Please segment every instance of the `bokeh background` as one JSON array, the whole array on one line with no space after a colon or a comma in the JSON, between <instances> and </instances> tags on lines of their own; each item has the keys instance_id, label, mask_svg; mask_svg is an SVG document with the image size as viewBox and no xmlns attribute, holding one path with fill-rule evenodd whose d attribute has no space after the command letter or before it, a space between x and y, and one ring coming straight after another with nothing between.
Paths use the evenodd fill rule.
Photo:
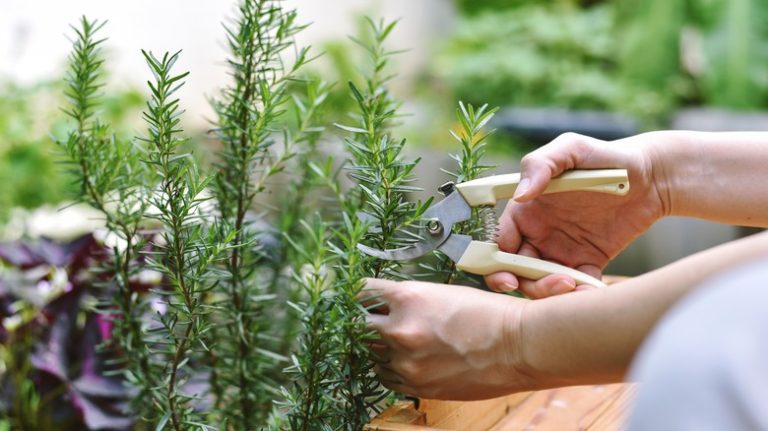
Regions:
<instances>
[{"instance_id":1,"label":"bokeh background","mask_svg":"<svg viewBox=\"0 0 768 431\"><path fill-rule=\"evenodd\" d=\"M406 50L395 59L393 91L403 102L404 117L397 133L408 139L411 155L425 157L417 174L428 195L445 179L439 168L450 161L447 154L457 151L446 131L454 126L456 101L501 106L488 162L499 166L498 172L515 171L520 156L566 131L577 131L610 140L652 129L768 130L768 120L763 112L768 104L768 2L757 0L562 0L547 2L527 0L286 0L284 4L297 8L302 21L311 24L298 40L325 54L311 67L328 81L339 81L327 118L342 118L351 101L342 82L353 76L361 60L346 36L358 33L364 15L401 19L391 39L391 48ZM91 0L49 1L0 0L0 236L6 240L27 236L67 234L59 211L72 196L71 184L61 169L51 137L61 132L64 119L59 110L64 68L69 45L66 35L81 15L106 20L108 84L105 90L107 116L120 135L140 135L145 80L149 77L139 49L157 52L183 50L179 68L191 71L186 87L179 94L186 109L185 126L199 157L212 157L207 131L212 114L207 99L226 83L221 22L231 15L235 1L195 2L177 0L117 2ZM632 275L652 269L693 252L753 232L745 228L718 225L693 219L669 218L658 223L611 266L610 272Z\"/></svg>"}]
</instances>

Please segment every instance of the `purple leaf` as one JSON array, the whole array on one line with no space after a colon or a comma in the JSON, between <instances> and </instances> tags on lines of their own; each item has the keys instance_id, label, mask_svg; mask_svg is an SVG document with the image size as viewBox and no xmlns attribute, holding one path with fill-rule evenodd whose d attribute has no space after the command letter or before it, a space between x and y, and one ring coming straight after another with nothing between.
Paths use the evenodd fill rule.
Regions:
<instances>
[{"instance_id":1,"label":"purple leaf","mask_svg":"<svg viewBox=\"0 0 768 431\"><path fill-rule=\"evenodd\" d=\"M61 244L46 238L42 238L35 242L31 243L14 242L8 243L0 243L0 258L10 264L21 269L27 269L44 264L62 267L79 263L90 254L92 248L96 243L92 234L88 234L68 243ZM79 269L84 265L76 265Z\"/></svg>"},{"instance_id":2,"label":"purple leaf","mask_svg":"<svg viewBox=\"0 0 768 431\"><path fill-rule=\"evenodd\" d=\"M0 243L0 259L1 259L9 264L22 269L27 269L41 264L38 258L26 244L16 242L12 243Z\"/></svg>"},{"instance_id":3,"label":"purple leaf","mask_svg":"<svg viewBox=\"0 0 768 431\"><path fill-rule=\"evenodd\" d=\"M32 366L53 376L65 382L67 381L67 369L68 363L65 350L68 343L69 333L71 329L71 316L67 314L60 314L50 329L49 334L44 339L45 343L40 345L30 358Z\"/></svg>"},{"instance_id":4,"label":"purple leaf","mask_svg":"<svg viewBox=\"0 0 768 431\"><path fill-rule=\"evenodd\" d=\"M128 404L133 394L117 376L105 376L107 352L99 351L97 347L103 341L102 332L104 319L100 315L88 314L84 327L78 328L76 316L81 312L77 308L81 294L70 294L56 300L47 307L54 319L37 350L31 357L31 362L34 367L50 377L55 377L65 389L71 407L77 411L89 429L105 429L116 430L129 429L133 421L128 413Z\"/></svg>"},{"instance_id":5,"label":"purple leaf","mask_svg":"<svg viewBox=\"0 0 768 431\"><path fill-rule=\"evenodd\" d=\"M105 402L97 398L93 399L87 396L81 396L78 400L77 404L83 416L84 421L89 430L127 430L131 429L133 422L132 418L125 413L129 407L127 400L117 405L113 402Z\"/></svg>"}]
</instances>

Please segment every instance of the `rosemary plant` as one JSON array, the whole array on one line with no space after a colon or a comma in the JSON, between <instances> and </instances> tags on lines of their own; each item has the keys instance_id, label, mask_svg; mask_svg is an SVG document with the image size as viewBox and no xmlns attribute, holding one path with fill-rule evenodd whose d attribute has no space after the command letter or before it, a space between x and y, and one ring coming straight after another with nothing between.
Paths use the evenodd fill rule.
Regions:
<instances>
[{"instance_id":1,"label":"rosemary plant","mask_svg":"<svg viewBox=\"0 0 768 431\"><path fill-rule=\"evenodd\" d=\"M293 430L336 429L359 430L369 421L370 415L389 394L377 381L372 371L373 359L369 346L375 337L365 325L366 310L358 303L358 295L363 287L365 277L377 276L406 277L395 263L384 263L360 253L356 245L364 240L383 248L403 243L397 234L399 229L414 220L427 206L411 203L406 198L406 193L416 189L408 185L417 161L405 161L401 153L405 142L394 139L389 131L399 106L391 97L385 85L392 79L384 74L391 53L384 50L384 42L396 24L369 21L370 44L356 40L368 52L371 62L370 72L364 76L362 89L350 82L349 88L358 110L350 115L356 125L336 125L351 135L345 140L349 156L346 166L353 183L351 190L345 190L330 159L322 166L313 163L308 165L330 188L342 210L340 220L319 222L305 226L305 236L313 239L311 246L296 247L303 259L305 271L296 277L305 292L305 298L295 308L302 325L299 348L292 358L293 365L286 370L292 375L292 387L283 390L283 422L277 426ZM382 228L369 231L372 223L378 223Z\"/></svg>"},{"instance_id":2,"label":"rosemary plant","mask_svg":"<svg viewBox=\"0 0 768 431\"><path fill-rule=\"evenodd\" d=\"M349 84L351 94L357 104L358 111L350 115L356 125L336 125L350 134L345 143L350 155L347 168L355 186L342 202L344 217L335 234L333 250L337 255L337 280L334 288L338 292L335 308L338 314L336 342L338 346L337 371L331 390L334 397L340 401L334 407L347 429L361 429L368 421L371 413L388 394L378 383L372 372L373 356L368 347L374 336L365 324L366 311L358 304L358 296L364 285L363 277L390 277L399 279L408 278L397 262L386 262L361 254L357 249L357 244L363 242L381 249L402 246L406 240L399 235L427 208L428 204L414 203L407 200L407 193L418 189L408 184L414 180L412 173L418 162L405 160L402 151L406 141L394 138L390 131L397 114L398 104L390 95L387 86L392 77L385 74L389 59L395 53L385 50L384 42L397 23L375 22L369 19L370 43L354 40L364 47L370 59L370 72L364 76L364 85L360 88L353 83Z\"/></svg>"},{"instance_id":3,"label":"rosemary plant","mask_svg":"<svg viewBox=\"0 0 768 431\"><path fill-rule=\"evenodd\" d=\"M378 228L365 234L365 243L380 249L393 248L405 245L412 239L399 235L428 208L429 202L416 204L407 200L407 193L421 190L409 184L414 181L413 171L420 160L408 161L404 160L402 153L406 140L398 140L391 135L390 129L396 117L399 104L391 96L386 86L393 76L384 74L390 58L394 53L384 49L384 42L395 26L397 22L385 23L381 21L377 23L368 19L372 42L368 44L356 39L357 43L362 45L370 56L371 72L366 76L362 92L353 82L349 83L350 91L360 111L349 115L358 122L355 126L336 124L340 128L352 134L346 141L350 157L348 167L350 176L356 183L356 187L343 203L347 215L356 221L361 218ZM371 277L389 276L400 277L396 269L400 267L399 262L376 259L368 259L366 265Z\"/></svg>"},{"instance_id":4,"label":"rosemary plant","mask_svg":"<svg viewBox=\"0 0 768 431\"><path fill-rule=\"evenodd\" d=\"M171 70L180 53L166 54L159 58L150 53L141 51L155 78L149 85L152 94L143 117L149 125L147 136L142 139L148 146L147 160L159 178L150 199L157 213L151 215L162 224L160 239L153 242L154 250L149 255L149 267L162 273L168 281L168 288L154 291L162 296L167 307L166 311L155 315L158 325L143 338L151 350L154 386L152 393L153 401L160 415L157 428L162 430L168 423L173 430L189 429L202 423L202 415L195 411L193 402L200 394L190 393L183 388L193 374L193 367L203 359L201 352L207 349L203 336L210 328L209 310L204 303L204 296L213 286L213 266L222 254L231 249L227 244L232 235L219 239L217 229L211 228L200 205L207 200L205 189L211 178L203 177L198 171L196 163L190 154L178 154L178 148L185 140L181 135L179 101L173 94L182 86L187 73L173 75Z\"/></svg>"},{"instance_id":5,"label":"rosemary plant","mask_svg":"<svg viewBox=\"0 0 768 431\"><path fill-rule=\"evenodd\" d=\"M304 260L300 252L303 246L312 246L301 240L305 234L303 223L311 218L320 202L312 196L316 181L310 166L312 161L319 157L317 145L325 127L312 125L321 123L321 109L331 90L331 85L319 79L311 79L300 83L306 88L302 95L297 91L291 94L295 133L301 137L301 145L294 145L294 157L289 170L291 175L281 174L284 186L280 191L275 227L285 240L279 242L278 250L274 251L272 274L269 291L286 303L294 303L299 300L303 290L292 285L296 281L291 278L292 269L303 264ZM276 334L281 342L277 351L286 353L295 349L299 318L287 311Z\"/></svg>"},{"instance_id":6,"label":"rosemary plant","mask_svg":"<svg viewBox=\"0 0 768 431\"><path fill-rule=\"evenodd\" d=\"M488 109L488 105L484 105L476 110L471 104L465 105L460 101L455 113L459 126L459 131L449 130L450 135L461 145L461 153L450 155L457 163L456 172L444 171L452 177L454 182L459 183L475 179L494 167L483 164L482 159L485 154L488 136L492 134L494 130L486 132L484 128L494 115L498 108ZM496 214L494 208L490 207L472 208L472 217L454 228L459 233L495 241ZM439 281L450 284L456 282L458 277L465 283L471 284L475 283L475 279L466 276L456 268L456 264L448 257L441 254L435 263L421 263L421 267L428 271L420 276L433 280L437 277Z\"/></svg>"},{"instance_id":7,"label":"rosemary plant","mask_svg":"<svg viewBox=\"0 0 768 431\"><path fill-rule=\"evenodd\" d=\"M95 35L106 23L81 17L79 27L73 27L76 36L72 42L65 93L69 106L63 110L75 123L66 140L58 142L66 154L72 175L80 185L81 194L78 198L99 210L104 216L107 230L112 239L111 255L101 272L112 275L106 284L116 287L118 293L114 298L105 300L102 310L114 323L113 341L122 351L122 360L118 364L123 370L127 379L140 391L136 399L141 399L151 391L152 385L144 378L149 372L148 358L141 342L143 331L141 320L146 308L130 285L130 280L138 273L137 258L145 242L140 234L141 222L147 208L146 189L143 185L147 171L132 143L115 137L108 126L99 120L98 111L104 74L101 47L104 41ZM136 402L134 408L142 416L152 410L146 403Z\"/></svg>"},{"instance_id":8,"label":"rosemary plant","mask_svg":"<svg viewBox=\"0 0 768 431\"><path fill-rule=\"evenodd\" d=\"M309 223L300 221L305 240L302 244L289 240L305 263L294 275L296 283L303 288L304 299L294 304L290 303L300 320L303 330L299 338L298 352L291 356L292 365L285 370L293 378L293 385L289 388L283 388L283 399L276 404L283 409L284 423L274 428L306 431L318 429L323 427L338 428L339 418L334 416L335 411L332 407L334 399L326 392L334 375L334 360L335 344L329 341L334 339L336 327L332 324L336 320L334 304L335 292L329 288L334 281L333 267L336 256L328 250L327 246L330 236L328 225L316 214Z\"/></svg>"},{"instance_id":9,"label":"rosemary plant","mask_svg":"<svg viewBox=\"0 0 768 431\"><path fill-rule=\"evenodd\" d=\"M292 132L288 126L280 124L288 102L292 99L291 84L298 79L298 71L309 61L308 48L297 49L291 63L285 58L290 48L294 48L293 37L305 27L295 23L297 12L283 9L280 1L258 0L243 0L236 19L226 30L230 55L228 62L233 82L213 104L218 116L216 135L223 145L217 170L214 191L223 227L234 232L233 245L222 268L226 275L216 290L223 299L219 306L222 322L213 333L219 341L213 360L213 389L216 400L216 409L238 429L246 429L264 421L278 388L277 364L285 358L277 351L281 346L274 339L273 317L266 310L276 306L270 282L263 279L265 265L261 262L264 252L254 240L257 198L273 176L283 170L289 159L295 155L300 144L314 141L317 129L313 127L313 116L328 90L322 86L311 86L306 105L297 97L297 129ZM278 141L283 147L276 150Z\"/></svg>"}]
</instances>

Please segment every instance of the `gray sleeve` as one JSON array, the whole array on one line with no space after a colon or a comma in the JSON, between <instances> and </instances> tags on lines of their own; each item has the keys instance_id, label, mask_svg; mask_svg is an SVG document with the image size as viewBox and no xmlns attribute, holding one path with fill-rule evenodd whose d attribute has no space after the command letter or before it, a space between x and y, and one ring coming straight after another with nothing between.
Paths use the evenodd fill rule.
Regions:
<instances>
[{"instance_id":1,"label":"gray sleeve","mask_svg":"<svg viewBox=\"0 0 768 431\"><path fill-rule=\"evenodd\" d=\"M634 409L629 418L628 429L633 431L650 430L768 430L768 260L760 260L714 278L679 302L660 322L641 348L632 366L631 379L640 382Z\"/></svg>"}]
</instances>

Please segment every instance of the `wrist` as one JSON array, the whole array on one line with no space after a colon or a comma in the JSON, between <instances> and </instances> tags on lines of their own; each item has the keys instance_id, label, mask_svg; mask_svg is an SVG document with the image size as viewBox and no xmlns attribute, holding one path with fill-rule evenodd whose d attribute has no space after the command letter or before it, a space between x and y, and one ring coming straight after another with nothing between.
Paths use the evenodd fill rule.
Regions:
<instances>
[{"instance_id":1,"label":"wrist","mask_svg":"<svg viewBox=\"0 0 768 431\"><path fill-rule=\"evenodd\" d=\"M634 349L641 339L633 340L632 334L626 332L621 322L636 309L636 300L630 304L615 299L616 288L608 288L578 292L531 301L521 316L520 327L520 373L528 377L528 389L540 390L555 387L616 382L621 380L631 360Z\"/></svg>"},{"instance_id":2,"label":"wrist","mask_svg":"<svg viewBox=\"0 0 768 431\"><path fill-rule=\"evenodd\" d=\"M685 133L676 131L645 132L646 144L643 149L648 166L651 190L658 199L661 210L663 216L679 215L682 204L679 199L685 181L689 176L688 170L691 166L690 160L696 158L692 155L686 155L689 145ZM686 163L681 163L682 159Z\"/></svg>"},{"instance_id":3,"label":"wrist","mask_svg":"<svg viewBox=\"0 0 768 431\"><path fill-rule=\"evenodd\" d=\"M542 337L547 331L547 299L540 300L526 300L525 305L521 307L516 333L517 339L515 365L516 374L525 378L525 390L538 390L569 385L568 381L564 379L557 367L553 365L553 359L557 358L562 353L552 338Z\"/></svg>"},{"instance_id":4,"label":"wrist","mask_svg":"<svg viewBox=\"0 0 768 431\"><path fill-rule=\"evenodd\" d=\"M695 216L698 204L695 199L696 190L701 189L702 181L713 181L710 163L706 157L706 149L700 145L701 141L706 140L707 133L687 131L659 131L647 133L649 139L646 151L652 174L652 182L662 204L665 216Z\"/></svg>"},{"instance_id":5,"label":"wrist","mask_svg":"<svg viewBox=\"0 0 768 431\"><path fill-rule=\"evenodd\" d=\"M546 362L541 360L542 341L546 342L546 340L537 339L536 334L538 330L537 326L542 322L540 311L536 305L541 301L513 298L509 297L514 301L507 308L504 319L504 345L502 351L506 353L502 360L504 364L506 374L514 377L508 392L528 391L544 389L557 386L550 373L541 367Z\"/></svg>"}]
</instances>

